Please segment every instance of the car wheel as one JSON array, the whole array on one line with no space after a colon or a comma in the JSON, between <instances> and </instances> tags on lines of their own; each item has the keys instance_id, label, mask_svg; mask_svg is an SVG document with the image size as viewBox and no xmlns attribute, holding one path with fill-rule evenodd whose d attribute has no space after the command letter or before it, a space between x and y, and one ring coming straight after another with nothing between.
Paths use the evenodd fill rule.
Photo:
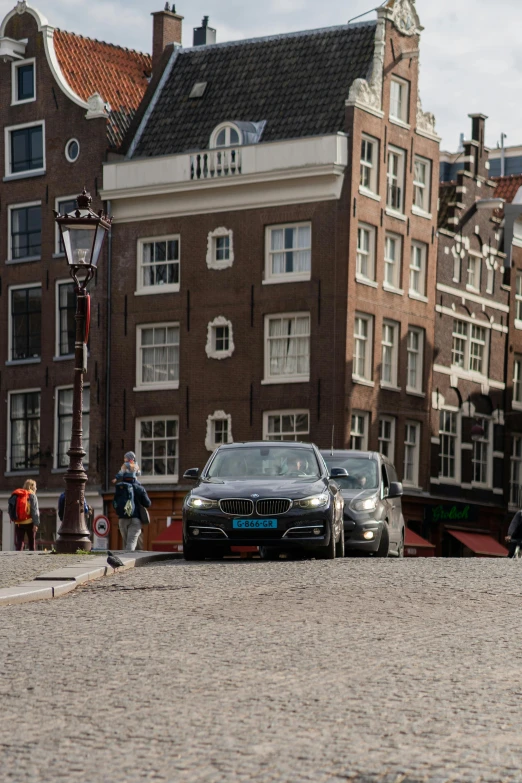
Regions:
<instances>
[{"instance_id":1,"label":"car wheel","mask_svg":"<svg viewBox=\"0 0 522 783\"><path fill-rule=\"evenodd\" d=\"M379 546L375 554L376 557L380 557L385 558L389 556L389 545L390 545L388 528L386 522L384 522L380 541Z\"/></svg>"},{"instance_id":2,"label":"car wheel","mask_svg":"<svg viewBox=\"0 0 522 783\"><path fill-rule=\"evenodd\" d=\"M278 560L280 555L280 550L273 547L260 546L259 549L260 558L264 560Z\"/></svg>"},{"instance_id":3,"label":"car wheel","mask_svg":"<svg viewBox=\"0 0 522 783\"><path fill-rule=\"evenodd\" d=\"M332 523L331 534L329 544L325 547L318 548L316 551L316 556L322 559L336 559L336 550L337 546L335 540L335 532Z\"/></svg>"},{"instance_id":4,"label":"car wheel","mask_svg":"<svg viewBox=\"0 0 522 783\"><path fill-rule=\"evenodd\" d=\"M345 524L341 523L341 531L338 542L336 544L336 558L344 558L345 554L345 548L344 529L344 525Z\"/></svg>"},{"instance_id":5,"label":"car wheel","mask_svg":"<svg viewBox=\"0 0 522 783\"><path fill-rule=\"evenodd\" d=\"M404 558L404 532L401 537L400 543L399 543L397 551L397 556L400 558Z\"/></svg>"}]
</instances>

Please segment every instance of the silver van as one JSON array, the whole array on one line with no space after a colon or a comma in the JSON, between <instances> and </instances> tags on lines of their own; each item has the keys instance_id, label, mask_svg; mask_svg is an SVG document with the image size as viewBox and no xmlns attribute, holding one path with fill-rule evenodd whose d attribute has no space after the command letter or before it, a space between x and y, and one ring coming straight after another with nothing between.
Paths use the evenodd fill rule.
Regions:
<instances>
[{"instance_id":1,"label":"silver van","mask_svg":"<svg viewBox=\"0 0 522 783\"><path fill-rule=\"evenodd\" d=\"M405 521L402 513L401 498L404 489L398 479L395 468L389 459L378 453L352 450L322 450L321 454L326 463L331 474L333 468L344 468L348 475L336 475L335 480L340 487L344 500L345 549L370 553L378 557L404 557Z\"/></svg>"}]
</instances>

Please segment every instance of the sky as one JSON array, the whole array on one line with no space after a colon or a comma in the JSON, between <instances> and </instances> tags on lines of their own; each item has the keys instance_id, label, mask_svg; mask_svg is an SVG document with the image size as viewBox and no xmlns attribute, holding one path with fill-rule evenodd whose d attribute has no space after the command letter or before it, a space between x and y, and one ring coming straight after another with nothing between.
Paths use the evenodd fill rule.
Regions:
<instances>
[{"instance_id":1,"label":"sky","mask_svg":"<svg viewBox=\"0 0 522 783\"><path fill-rule=\"evenodd\" d=\"M522 0L416 0L416 5L424 31L421 38L420 55L421 72L420 87L424 110L435 113L442 150L457 150L460 133L470 136L469 112L487 114L487 145L496 147L502 131L507 134L506 145L522 144L522 101L518 100L522 79L522 50L520 46L520 30L522 26ZM378 5L380 0L311 0L264 0L260 2L245 0L176 0L176 11L184 16L184 46L192 45L192 28L200 25L203 15L210 16L210 26L217 28L217 41L223 41L342 24ZM31 0L52 26L143 51L151 52L152 30L151 12L164 8L164 0L88 0L82 3L65 0ZM16 4L14 0L0 0L0 14L2 18ZM370 13L365 19L375 18L375 13Z\"/></svg>"}]
</instances>

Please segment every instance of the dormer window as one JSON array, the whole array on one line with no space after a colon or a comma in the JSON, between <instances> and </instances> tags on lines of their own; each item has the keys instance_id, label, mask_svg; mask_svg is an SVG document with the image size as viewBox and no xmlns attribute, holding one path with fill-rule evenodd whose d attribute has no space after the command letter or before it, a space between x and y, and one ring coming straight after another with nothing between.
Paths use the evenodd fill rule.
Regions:
<instances>
[{"instance_id":1,"label":"dormer window","mask_svg":"<svg viewBox=\"0 0 522 783\"><path fill-rule=\"evenodd\" d=\"M242 141L242 136L240 131L233 123L225 123L218 126L214 131L211 137L210 146L212 148L223 148L241 145Z\"/></svg>"},{"instance_id":2,"label":"dormer window","mask_svg":"<svg viewBox=\"0 0 522 783\"><path fill-rule=\"evenodd\" d=\"M12 105L17 104L30 102L35 100L36 96L35 81L35 61L32 59L15 62L12 65Z\"/></svg>"}]
</instances>

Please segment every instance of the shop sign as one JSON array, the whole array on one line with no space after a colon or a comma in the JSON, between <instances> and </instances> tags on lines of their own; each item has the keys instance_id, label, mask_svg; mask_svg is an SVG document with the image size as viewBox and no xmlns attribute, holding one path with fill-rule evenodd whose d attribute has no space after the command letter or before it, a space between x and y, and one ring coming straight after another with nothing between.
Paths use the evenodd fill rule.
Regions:
<instances>
[{"instance_id":1,"label":"shop sign","mask_svg":"<svg viewBox=\"0 0 522 783\"><path fill-rule=\"evenodd\" d=\"M455 522L466 522L477 521L478 517L478 507L474 505L457 503L451 504L444 504L425 506L424 513L425 521L434 523Z\"/></svg>"}]
</instances>

